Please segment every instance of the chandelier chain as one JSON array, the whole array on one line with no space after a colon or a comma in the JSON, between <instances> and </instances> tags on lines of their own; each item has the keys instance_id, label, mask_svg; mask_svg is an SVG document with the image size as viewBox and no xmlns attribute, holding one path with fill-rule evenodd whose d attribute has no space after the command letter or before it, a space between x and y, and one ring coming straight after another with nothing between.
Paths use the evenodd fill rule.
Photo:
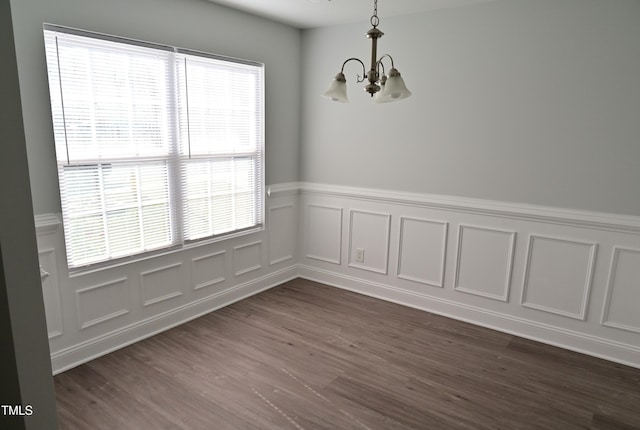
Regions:
<instances>
[{"instance_id":1,"label":"chandelier chain","mask_svg":"<svg viewBox=\"0 0 640 430\"><path fill-rule=\"evenodd\" d=\"M370 22L375 29L379 24L379 19L377 15L377 0L374 0L374 11L372 16L370 20Z\"/></svg>"}]
</instances>

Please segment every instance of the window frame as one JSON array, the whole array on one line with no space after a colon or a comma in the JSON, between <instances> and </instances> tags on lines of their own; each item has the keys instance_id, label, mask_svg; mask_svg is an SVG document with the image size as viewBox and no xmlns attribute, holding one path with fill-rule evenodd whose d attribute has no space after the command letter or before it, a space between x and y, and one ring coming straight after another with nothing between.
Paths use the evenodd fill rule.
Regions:
<instances>
[{"instance_id":1,"label":"window frame","mask_svg":"<svg viewBox=\"0 0 640 430\"><path fill-rule=\"evenodd\" d=\"M168 154L157 157L133 157L123 160L139 166L158 159L166 164L168 187L168 215L171 219L170 225L172 237L169 244L153 249L144 250L119 257L108 256L104 259L73 265L67 260L68 270L73 274L103 269L155 256L230 239L265 230L266 220L265 195L265 75L263 63L148 42L45 23L42 28L46 40L48 32L59 33L162 51L169 51L173 62L167 63L169 69L173 69L169 76L174 93L167 100L163 115L173 122L166 127L171 128ZM251 151L216 154L192 155L190 140L187 154L181 146L185 131L179 109L189 110L188 97L186 106L180 106L180 92L188 93L188 83L179 82L179 62L184 60L186 73L186 63L189 58L208 60L250 67L254 69L257 90L254 94L256 107L250 113L255 116L253 133L256 137L250 140ZM198 159L206 160L210 163L225 157L233 168L239 157L249 157L249 187L246 192L250 202L247 211L251 213L249 225L240 228L232 221L234 228L218 233L212 232L204 236L191 239L185 236L186 222L186 165ZM70 161L65 125L66 160L60 155L59 140L54 132L61 199L63 205L64 167L71 168L80 164ZM107 159L102 161L98 153L95 160L83 160L94 162L98 172L111 162ZM238 188L233 186L226 195L230 199L238 198ZM49 88L51 92L56 90L48 71ZM63 207L63 225L67 239L67 231ZM65 250L68 257L70 250L65 239ZM233 182L233 173L229 172L226 177ZM106 217L109 211L101 210L101 216ZM54 102L52 97L51 106L53 119ZM190 137L187 124L187 140ZM61 110L64 117L64 103ZM216 183L210 177L209 182ZM58 64L58 80L60 71Z\"/></svg>"}]
</instances>

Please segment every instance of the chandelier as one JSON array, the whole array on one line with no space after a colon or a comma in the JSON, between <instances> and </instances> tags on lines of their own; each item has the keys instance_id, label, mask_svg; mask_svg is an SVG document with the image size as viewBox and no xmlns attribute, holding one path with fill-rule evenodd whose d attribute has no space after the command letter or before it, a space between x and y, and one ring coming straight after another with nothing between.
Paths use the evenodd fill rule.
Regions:
<instances>
[{"instance_id":1,"label":"chandelier","mask_svg":"<svg viewBox=\"0 0 640 430\"><path fill-rule=\"evenodd\" d=\"M346 64L351 61L357 61L362 65L363 71L363 76L357 75L357 82L360 83L366 80L369 82L363 89L372 96L377 103L385 103L403 99L411 96L411 92L407 88L399 72L394 66L393 58L389 54L385 54L377 59L377 40L382 37L384 33L377 28L379 24L379 19L377 15L377 0L374 0L374 12L369 21L373 27L366 33L367 38L371 39L371 64L370 69L367 73L364 63L359 58L350 58L344 61L340 72L335 76L328 89L322 95L334 101L345 103L349 102L346 86L346 79L344 73L344 69ZM391 68L386 76L383 61L387 57L391 63Z\"/></svg>"}]
</instances>

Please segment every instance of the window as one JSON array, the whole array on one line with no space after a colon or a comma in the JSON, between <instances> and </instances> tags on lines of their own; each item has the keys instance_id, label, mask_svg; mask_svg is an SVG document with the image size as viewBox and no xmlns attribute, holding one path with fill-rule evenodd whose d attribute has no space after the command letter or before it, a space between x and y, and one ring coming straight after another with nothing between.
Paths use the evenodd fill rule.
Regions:
<instances>
[{"instance_id":1,"label":"window","mask_svg":"<svg viewBox=\"0 0 640 430\"><path fill-rule=\"evenodd\" d=\"M46 24L44 32L54 133L68 265L76 268L165 248L181 246L191 241L221 237L262 228L264 215L263 192L264 141L263 136L263 64L227 58L170 47L74 30Z\"/></svg>"}]
</instances>

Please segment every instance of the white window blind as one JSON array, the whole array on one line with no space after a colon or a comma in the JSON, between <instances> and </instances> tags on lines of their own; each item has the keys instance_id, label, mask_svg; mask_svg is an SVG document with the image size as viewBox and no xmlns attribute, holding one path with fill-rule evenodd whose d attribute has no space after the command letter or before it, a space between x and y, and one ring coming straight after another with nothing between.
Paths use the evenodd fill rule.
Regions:
<instances>
[{"instance_id":1,"label":"white window blind","mask_svg":"<svg viewBox=\"0 0 640 430\"><path fill-rule=\"evenodd\" d=\"M219 237L245 230L251 231L263 225L263 147L263 66L257 63L219 57L163 46L45 25L45 42L64 228L69 268L75 268L183 244L187 241Z\"/></svg>"},{"instance_id":2,"label":"white window blind","mask_svg":"<svg viewBox=\"0 0 640 430\"><path fill-rule=\"evenodd\" d=\"M182 105L187 106L186 117L187 126L182 126L182 142L188 142L188 150L182 149L181 163L183 186L185 238L191 240L250 227L256 224L257 209L262 206L261 198L255 199L254 195L263 196L258 190L260 186L262 150L261 146L262 122L259 106L263 101L254 95L262 93L260 70L252 66L207 58L185 56L179 79L186 91L181 94Z\"/></svg>"}]
</instances>

